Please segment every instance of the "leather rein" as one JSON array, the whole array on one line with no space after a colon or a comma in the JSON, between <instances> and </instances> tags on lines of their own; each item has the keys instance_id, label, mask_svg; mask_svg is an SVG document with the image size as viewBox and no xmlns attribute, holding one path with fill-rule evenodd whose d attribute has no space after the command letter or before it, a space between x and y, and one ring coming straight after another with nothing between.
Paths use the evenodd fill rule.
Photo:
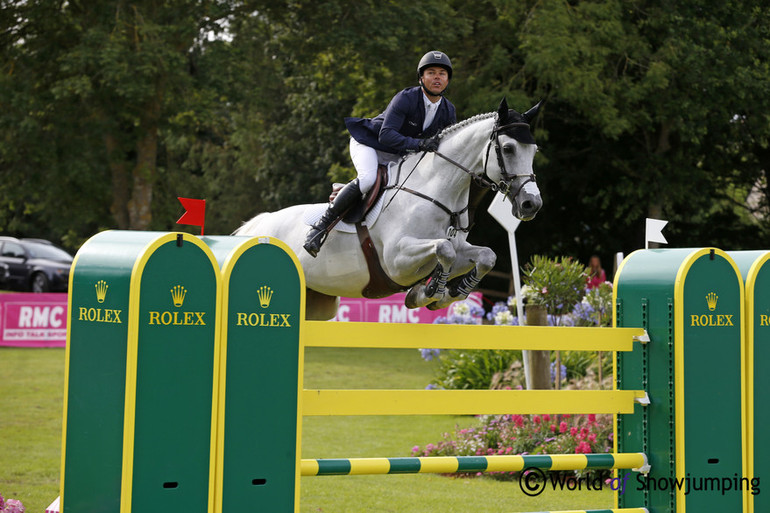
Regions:
<instances>
[{"instance_id":1,"label":"leather rein","mask_svg":"<svg viewBox=\"0 0 770 513\"><path fill-rule=\"evenodd\" d=\"M508 124L494 127L487 145L482 176L478 175L465 166L438 151L435 154L468 174L475 183L483 188L487 188L495 192L501 191L504 196L509 196L512 181L518 178L527 177L511 197L515 198L527 183L536 181L535 173L515 174L510 174L506 171L499 140L499 133L513 127L529 127L529 123L515 122ZM390 189L402 190L432 203L440 208L450 216L450 225L447 230L447 236L451 238L455 236L458 231L469 232L472 226L470 224L464 228L460 227L460 216L468 210L469 206L454 212L439 201L427 195L403 185L427 153L426 150L420 158L401 185L396 184L385 188L385 190ZM496 155L502 178L499 183L494 182L488 175L487 170L490 154L493 143L495 148ZM403 160L399 164L399 176Z\"/></svg>"}]
</instances>

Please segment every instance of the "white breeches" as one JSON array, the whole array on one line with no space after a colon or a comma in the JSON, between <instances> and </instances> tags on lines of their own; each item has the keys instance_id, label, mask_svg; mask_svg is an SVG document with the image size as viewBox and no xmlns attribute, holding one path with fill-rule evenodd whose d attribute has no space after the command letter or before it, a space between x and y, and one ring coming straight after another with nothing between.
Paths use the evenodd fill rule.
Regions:
<instances>
[{"instance_id":1,"label":"white breeches","mask_svg":"<svg viewBox=\"0 0 770 513\"><path fill-rule=\"evenodd\" d=\"M376 180L378 164L386 165L397 160L399 155L380 151L360 143L351 137L350 142L350 153L352 161L356 170L360 189L363 194L367 193L373 186Z\"/></svg>"}]
</instances>

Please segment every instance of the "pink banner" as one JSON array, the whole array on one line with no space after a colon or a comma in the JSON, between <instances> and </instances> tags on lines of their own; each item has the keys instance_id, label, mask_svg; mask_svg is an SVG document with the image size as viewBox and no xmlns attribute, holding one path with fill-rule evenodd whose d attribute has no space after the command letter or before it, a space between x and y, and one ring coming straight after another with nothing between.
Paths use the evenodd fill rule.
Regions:
<instances>
[{"instance_id":1,"label":"pink banner","mask_svg":"<svg viewBox=\"0 0 770 513\"><path fill-rule=\"evenodd\" d=\"M340 298L340 305L337 315L333 320L343 322L375 322L398 323L433 323L436 318L447 316L447 308L433 311L426 308L409 309L404 305L405 293L401 293L382 299ZM472 293L470 299L481 306L481 293Z\"/></svg>"},{"instance_id":2,"label":"pink banner","mask_svg":"<svg viewBox=\"0 0 770 513\"><path fill-rule=\"evenodd\" d=\"M0 294L0 346L29 347L64 347L66 343L67 317L67 293L47 293L41 294L23 293Z\"/></svg>"}]
</instances>

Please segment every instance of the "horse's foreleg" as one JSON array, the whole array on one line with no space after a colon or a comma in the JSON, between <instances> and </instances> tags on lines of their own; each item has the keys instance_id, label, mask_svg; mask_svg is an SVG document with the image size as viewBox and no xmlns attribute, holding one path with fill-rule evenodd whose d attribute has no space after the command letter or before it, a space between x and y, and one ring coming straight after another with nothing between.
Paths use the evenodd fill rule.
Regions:
<instances>
[{"instance_id":1,"label":"horse's foreleg","mask_svg":"<svg viewBox=\"0 0 770 513\"><path fill-rule=\"evenodd\" d=\"M393 261L394 267L400 270L401 275L424 276L433 270L429 283L422 282L409 289L405 303L408 308L414 308L427 305L446 294L446 285L456 254L455 250L451 242L445 239L418 239L411 237L405 237L398 242Z\"/></svg>"},{"instance_id":2,"label":"horse's foreleg","mask_svg":"<svg viewBox=\"0 0 770 513\"><path fill-rule=\"evenodd\" d=\"M447 294L430 307L442 308L447 306L453 302L465 299L474 290L481 280L494 266L496 262L496 255L491 249L479 246L473 246L469 244L458 250L457 257L455 263L456 270L463 262L466 266L472 266L470 270L450 281L447 287Z\"/></svg>"}]
</instances>

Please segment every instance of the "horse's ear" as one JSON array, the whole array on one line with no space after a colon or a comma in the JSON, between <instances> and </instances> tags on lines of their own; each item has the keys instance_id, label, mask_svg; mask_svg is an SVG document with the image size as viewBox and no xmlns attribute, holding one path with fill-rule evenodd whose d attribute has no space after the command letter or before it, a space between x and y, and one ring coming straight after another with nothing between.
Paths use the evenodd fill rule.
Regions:
<instances>
[{"instance_id":1,"label":"horse's ear","mask_svg":"<svg viewBox=\"0 0 770 513\"><path fill-rule=\"evenodd\" d=\"M508 116L508 110L509 110L506 98L503 97L498 108L498 118L499 122L505 122Z\"/></svg>"},{"instance_id":2,"label":"horse's ear","mask_svg":"<svg viewBox=\"0 0 770 513\"><path fill-rule=\"evenodd\" d=\"M530 123L534 119L538 112L544 100L540 100L537 104L524 113L522 116L525 122Z\"/></svg>"}]
</instances>

